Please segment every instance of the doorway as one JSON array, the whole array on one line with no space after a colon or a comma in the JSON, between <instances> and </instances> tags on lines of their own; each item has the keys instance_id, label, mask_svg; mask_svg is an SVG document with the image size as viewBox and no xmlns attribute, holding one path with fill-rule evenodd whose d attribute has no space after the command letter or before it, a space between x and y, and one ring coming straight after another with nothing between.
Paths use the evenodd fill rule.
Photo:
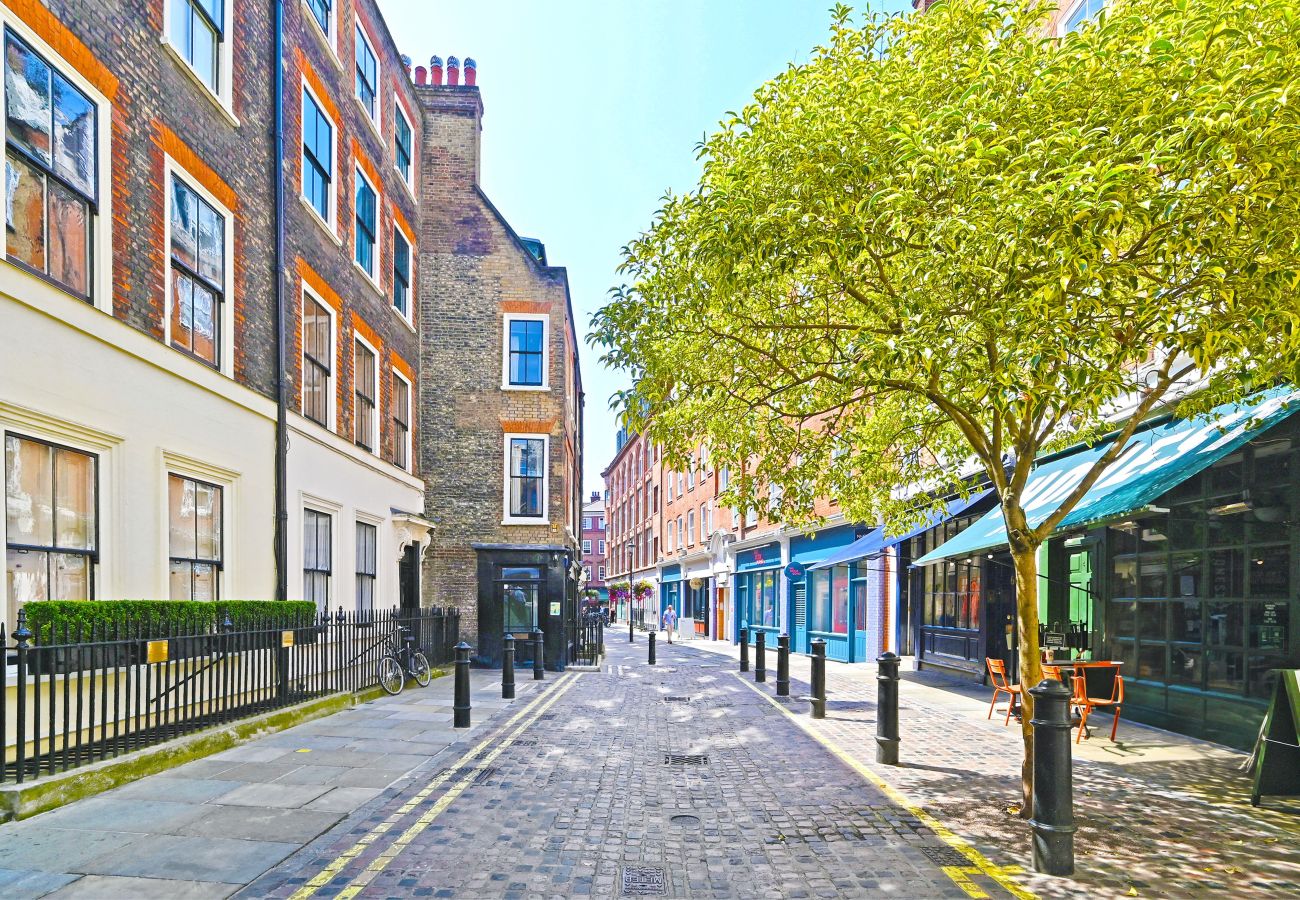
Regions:
<instances>
[{"instance_id":1,"label":"doorway","mask_svg":"<svg viewBox=\"0 0 1300 900\"><path fill-rule=\"evenodd\" d=\"M418 544L406 544L399 562L399 605L402 610L417 610L420 606L420 581Z\"/></svg>"}]
</instances>

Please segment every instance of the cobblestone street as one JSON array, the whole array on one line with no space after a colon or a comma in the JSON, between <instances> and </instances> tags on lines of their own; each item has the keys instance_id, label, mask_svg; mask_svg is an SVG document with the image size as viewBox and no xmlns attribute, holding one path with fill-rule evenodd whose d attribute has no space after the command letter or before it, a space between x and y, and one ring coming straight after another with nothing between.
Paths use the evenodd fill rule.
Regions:
<instances>
[{"instance_id":1,"label":"cobblestone street","mask_svg":"<svg viewBox=\"0 0 1300 900\"><path fill-rule=\"evenodd\" d=\"M982 874L947 876L941 866L966 862L928 828L799 730L782 712L737 679L719 658L660 642L659 666L645 665L645 636L632 645L613 637L605 673L568 673L522 715L460 761L427 772L287 860L242 892L241 896L611 897L641 893L681 897L965 896L1006 893Z\"/></svg>"}]
</instances>

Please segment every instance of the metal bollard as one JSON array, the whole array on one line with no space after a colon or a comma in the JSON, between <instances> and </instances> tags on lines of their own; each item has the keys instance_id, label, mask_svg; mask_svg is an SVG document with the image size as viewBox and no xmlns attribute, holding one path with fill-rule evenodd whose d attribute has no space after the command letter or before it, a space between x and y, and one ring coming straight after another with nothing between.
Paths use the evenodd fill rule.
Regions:
<instances>
[{"instance_id":1,"label":"metal bollard","mask_svg":"<svg viewBox=\"0 0 1300 900\"><path fill-rule=\"evenodd\" d=\"M766 632L762 631L758 631L755 635L755 657L754 680L760 683L766 681L765 653L765 638Z\"/></svg>"},{"instance_id":2,"label":"metal bollard","mask_svg":"<svg viewBox=\"0 0 1300 900\"><path fill-rule=\"evenodd\" d=\"M532 633L533 663L533 680L544 680L544 657L543 634L540 629L534 629Z\"/></svg>"},{"instance_id":3,"label":"metal bollard","mask_svg":"<svg viewBox=\"0 0 1300 900\"><path fill-rule=\"evenodd\" d=\"M743 626L740 629L740 665L739 672L745 672L750 671L748 644L748 628Z\"/></svg>"},{"instance_id":4,"label":"metal bollard","mask_svg":"<svg viewBox=\"0 0 1300 900\"><path fill-rule=\"evenodd\" d=\"M788 634L782 634L778 636L776 691L777 696L789 696L790 690L789 663L790 639Z\"/></svg>"},{"instance_id":5,"label":"metal bollard","mask_svg":"<svg viewBox=\"0 0 1300 900\"><path fill-rule=\"evenodd\" d=\"M1074 834L1076 830L1073 816L1072 783L1070 691L1063 683L1054 679L1045 679L1029 691L1034 701L1034 717L1030 720L1034 730L1032 816L1030 823L1033 833L1033 862L1035 871L1056 876L1071 875L1074 871Z\"/></svg>"},{"instance_id":6,"label":"metal bollard","mask_svg":"<svg viewBox=\"0 0 1300 900\"><path fill-rule=\"evenodd\" d=\"M826 691L825 680L826 643L824 639L817 638L811 641L811 680L812 696L809 698L812 706L811 713L812 718L819 719L825 718Z\"/></svg>"},{"instance_id":7,"label":"metal bollard","mask_svg":"<svg viewBox=\"0 0 1300 900\"><path fill-rule=\"evenodd\" d=\"M629 643L634 643L634 627L633 618L631 614L631 610L629 605L628 615Z\"/></svg>"},{"instance_id":8,"label":"metal bollard","mask_svg":"<svg viewBox=\"0 0 1300 900\"><path fill-rule=\"evenodd\" d=\"M878 666L877 731L876 737L877 745L876 758L879 763L890 765L899 765L899 745L900 741L898 719L899 681L900 658L892 652L886 652L877 659Z\"/></svg>"},{"instance_id":9,"label":"metal bollard","mask_svg":"<svg viewBox=\"0 0 1300 900\"><path fill-rule=\"evenodd\" d=\"M656 665L656 633L652 631L648 635L648 665Z\"/></svg>"},{"instance_id":10,"label":"metal bollard","mask_svg":"<svg viewBox=\"0 0 1300 900\"><path fill-rule=\"evenodd\" d=\"M470 689L469 679L470 657L471 647L466 643L462 641L455 648L456 653L453 712L455 728L470 728L471 720Z\"/></svg>"},{"instance_id":11,"label":"metal bollard","mask_svg":"<svg viewBox=\"0 0 1300 900\"><path fill-rule=\"evenodd\" d=\"M504 640L502 680L502 699L515 699L515 683L514 664L516 651L515 639L512 634L507 634Z\"/></svg>"}]
</instances>

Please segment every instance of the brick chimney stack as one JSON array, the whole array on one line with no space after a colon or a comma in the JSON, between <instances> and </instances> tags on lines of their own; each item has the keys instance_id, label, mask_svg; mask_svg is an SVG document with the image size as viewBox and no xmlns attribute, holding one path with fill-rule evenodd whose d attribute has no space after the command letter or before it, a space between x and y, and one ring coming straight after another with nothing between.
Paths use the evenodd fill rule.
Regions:
<instances>
[{"instance_id":1,"label":"brick chimney stack","mask_svg":"<svg viewBox=\"0 0 1300 900\"><path fill-rule=\"evenodd\" d=\"M481 162L481 138L483 106L477 82L477 65L472 58L445 57L434 56L430 59L428 84L417 82L415 90L422 120L421 187L421 204L431 213L423 217L426 221L421 240L431 246L468 240L465 233L453 234L455 218L447 212L461 206L476 206L478 201L468 196L480 182Z\"/></svg>"}]
</instances>

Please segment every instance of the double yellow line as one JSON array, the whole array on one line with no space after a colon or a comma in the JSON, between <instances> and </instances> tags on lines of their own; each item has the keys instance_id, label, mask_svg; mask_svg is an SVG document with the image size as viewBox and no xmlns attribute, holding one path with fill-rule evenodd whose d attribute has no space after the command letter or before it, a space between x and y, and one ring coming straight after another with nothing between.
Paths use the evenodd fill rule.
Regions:
<instances>
[{"instance_id":1,"label":"double yellow line","mask_svg":"<svg viewBox=\"0 0 1300 900\"><path fill-rule=\"evenodd\" d=\"M737 675L741 683L755 691L840 760L877 788L894 803L914 816L949 846L969 861L969 865L940 867L945 874L970 897L976 900L986 900L990 895L971 879L972 874L983 874L1019 900L1035 900L1036 896L1018 885L1008 877L1021 871L1019 866L998 866L922 808L914 804L903 794L813 726L806 717L797 716L762 690Z\"/></svg>"},{"instance_id":2,"label":"double yellow line","mask_svg":"<svg viewBox=\"0 0 1300 900\"><path fill-rule=\"evenodd\" d=\"M429 809L399 835L335 896L345 899L354 897L466 790L483 771L564 694L575 684L579 674L571 673L561 677L554 687L537 697L507 721L501 730L509 732L503 737L492 736L485 739L461 756L456 762L434 778L408 801L326 866L291 896L291 900L306 900L336 877L344 868L395 827L400 821L451 780L459 771L463 774ZM464 772L464 767L480 754L484 755L470 771ZM485 749L494 744L493 748L484 754Z\"/></svg>"}]
</instances>

